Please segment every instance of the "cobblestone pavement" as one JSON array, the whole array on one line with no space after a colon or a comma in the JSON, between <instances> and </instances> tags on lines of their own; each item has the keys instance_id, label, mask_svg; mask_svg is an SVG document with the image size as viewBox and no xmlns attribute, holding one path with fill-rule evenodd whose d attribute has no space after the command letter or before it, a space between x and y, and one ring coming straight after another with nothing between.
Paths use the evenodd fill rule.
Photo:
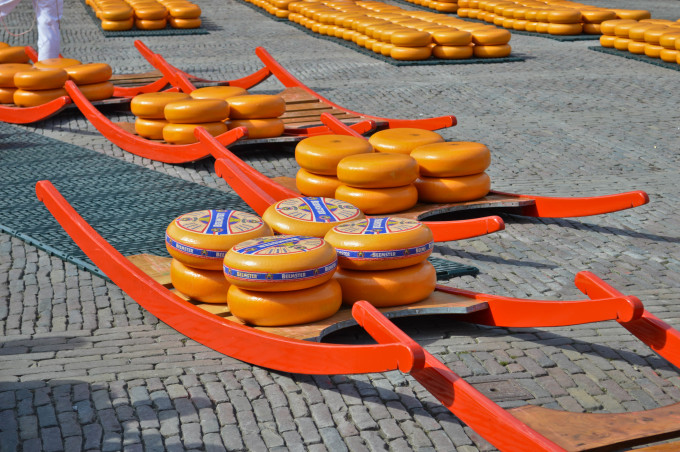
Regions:
<instances>
[{"instance_id":1,"label":"cobblestone pavement","mask_svg":"<svg viewBox=\"0 0 680 452\"><path fill-rule=\"evenodd\" d=\"M496 190L547 195L596 195L639 189L649 192L651 204L614 214L576 219L534 219L506 216L507 230L484 237L436 245L435 255L480 267L480 275L453 279L447 284L493 294L550 299L580 298L572 280L578 271L590 270L627 294L637 295L651 312L680 329L679 163L680 127L680 72L587 50L595 42L559 42L538 37L512 36L513 51L527 57L525 63L394 67L324 40L315 39L283 23L276 22L235 1L200 0L209 35L142 38L146 44L184 70L212 79L236 78L260 68L253 49L261 44L304 82L341 105L370 114L397 117L422 117L454 113L460 125L441 132L446 139L480 141L491 147L493 158L489 172ZM0 450L46 451L265 450L431 450L488 451L494 448L454 417L409 376L396 372L365 375L311 376L273 372L226 357L184 337L145 312L115 286L6 234L0 236ZM471 326L445 316L399 323L405 330L452 369L504 407L532 404L580 412L621 412L655 408L680 401L680 373L613 322L563 328L502 329ZM230 189L214 174L212 159L184 165L167 165L138 158L113 146L77 113L69 112L24 128L161 172L226 191ZM104 38L79 1L67 0L63 22L63 54L87 61L108 61L118 73L150 70L133 48L131 38ZM248 149L239 155L268 176L295 174L292 154L269 149ZM19 45L35 43L35 30L18 38L7 35L28 30L34 15L25 1L5 21L2 39ZM680 18L680 1L644 1L656 18ZM592 2L602 6L639 7L640 2L605 0ZM366 340L352 329L333 337L336 341ZM275 92L281 85L268 80L261 92Z\"/></svg>"}]
</instances>

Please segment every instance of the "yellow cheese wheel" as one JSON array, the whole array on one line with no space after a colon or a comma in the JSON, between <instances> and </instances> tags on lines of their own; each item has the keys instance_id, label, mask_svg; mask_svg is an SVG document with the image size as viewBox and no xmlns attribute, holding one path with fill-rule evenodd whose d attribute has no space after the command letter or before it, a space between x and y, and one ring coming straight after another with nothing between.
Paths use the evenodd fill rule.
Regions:
<instances>
[{"instance_id":1,"label":"yellow cheese wheel","mask_svg":"<svg viewBox=\"0 0 680 452\"><path fill-rule=\"evenodd\" d=\"M365 300L377 307L385 307L405 305L420 301L431 295L436 286L436 271L430 261L425 261L418 264L401 268L386 270L367 271L351 270L339 268L336 273L334 279L338 281L342 289L342 298L344 304L350 305L360 300Z\"/></svg>"},{"instance_id":2,"label":"yellow cheese wheel","mask_svg":"<svg viewBox=\"0 0 680 452\"><path fill-rule=\"evenodd\" d=\"M353 155L371 153L373 152L373 148L367 140L358 137L345 135L335 135L322 135L309 137L304 139L298 143L295 149L295 158L299 166L308 171L316 174L327 175L335 175L337 172L337 165L344 158Z\"/></svg>"},{"instance_id":3,"label":"yellow cheese wheel","mask_svg":"<svg viewBox=\"0 0 680 452\"><path fill-rule=\"evenodd\" d=\"M196 127L203 127L209 133L214 136L220 135L228 131L227 125L225 123L217 121L218 122L212 122L196 124L190 124L168 123L163 129L163 140L171 144L191 144L196 142L199 140L195 137L194 132Z\"/></svg>"},{"instance_id":4,"label":"yellow cheese wheel","mask_svg":"<svg viewBox=\"0 0 680 452\"><path fill-rule=\"evenodd\" d=\"M199 6L189 2L184 2L180 3L179 2L166 5L168 9L170 15L175 18L182 19L193 19L198 18L201 14L201 9Z\"/></svg>"},{"instance_id":5,"label":"yellow cheese wheel","mask_svg":"<svg viewBox=\"0 0 680 452\"><path fill-rule=\"evenodd\" d=\"M582 29L583 27L583 33L587 34L596 35L600 35L601 33L601 29L600 24L588 23L584 23Z\"/></svg>"},{"instance_id":6,"label":"yellow cheese wheel","mask_svg":"<svg viewBox=\"0 0 680 452\"><path fill-rule=\"evenodd\" d=\"M12 63L8 63L4 64L0 64L0 87L9 88L16 88L14 81L14 77L16 73L30 70L34 67L30 64Z\"/></svg>"},{"instance_id":7,"label":"yellow cheese wheel","mask_svg":"<svg viewBox=\"0 0 680 452\"><path fill-rule=\"evenodd\" d=\"M102 100L107 99L112 97L114 91L114 87L113 83L109 81L104 82L84 85L80 85L79 88L83 94L88 100L93 101Z\"/></svg>"},{"instance_id":8,"label":"yellow cheese wheel","mask_svg":"<svg viewBox=\"0 0 680 452\"><path fill-rule=\"evenodd\" d=\"M28 90L48 90L62 87L68 78L66 71L60 68L36 69L35 68L27 71L17 72L14 77L14 83L17 88Z\"/></svg>"},{"instance_id":9,"label":"yellow cheese wheel","mask_svg":"<svg viewBox=\"0 0 680 452\"><path fill-rule=\"evenodd\" d=\"M583 30L583 27L581 23L550 23L548 29L548 33L552 35L574 35L581 34Z\"/></svg>"},{"instance_id":10,"label":"yellow cheese wheel","mask_svg":"<svg viewBox=\"0 0 680 452\"><path fill-rule=\"evenodd\" d=\"M13 98L16 105L23 107L31 107L41 105L63 96L68 96L68 94L64 88L57 88L57 89L33 91L18 89L14 92Z\"/></svg>"},{"instance_id":11,"label":"yellow cheese wheel","mask_svg":"<svg viewBox=\"0 0 680 452\"><path fill-rule=\"evenodd\" d=\"M170 16L168 20L172 28L183 29L193 29L201 27L202 22L200 18L194 18L188 19L182 18L178 18Z\"/></svg>"},{"instance_id":12,"label":"yellow cheese wheel","mask_svg":"<svg viewBox=\"0 0 680 452\"><path fill-rule=\"evenodd\" d=\"M125 20L116 21L108 20L102 20L101 25L102 29L106 31L123 31L130 30L134 25L134 19L135 18L131 17Z\"/></svg>"},{"instance_id":13,"label":"yellow cheese wheel","mask_svg":"<svg viewBox=\"0 0 680 452\"><path fill-rule=\"evenodd\" d=\"M285 102L283 98L277 95L255 94L235 96L226 99L230 107L230 119L253 119L276 118L282 115L285 111Z\"/></svg>"},{"instance_id":14,"label":"yellow cheese wheel","mask_svg":"<svg viewBox=\"0 0 680 452\"><path fill-rule=\"evenodd\" d=\"M243 289L261 291L285 291L306 289L324 283L331 278L337 267L337 256L335 250L321 238L315 237L288 235L279 235L247 240L232 247L224 257L223 268L226 278L230 283Z\"/></svg>"},{"instance_id":15,"label":"yellow cheese wheel","mask_svg":"<svg viewBox=\"0 0 680 452\"><path fill-rule=\"evenodd\" d=\"M325 235L325 240L335 248L338 255L338 264L341 268L357 270L384 270L409 266L421 262L429 257L434 245L432 233L429 228L416 220L394 217L381 217L364 219L345 223L334 227Z\"/></svg>"},{"instance_id":16,"label":"yellow cheese wheel","mask_svg":"<svg viewBox=\"0 0 680 452\"><path fill-rule=\"evenodd\" d=\"M308 196L323 197L330 198L334 197L337 187L342 184L335 176L331 176L315 174L301 168L296 175L296 187L303 195Z\"/></svg>"},{"instance_id":17,"label":"yellow cheese wheel","mask_svg":"<svg viewBox=\"0 0 680 452\"><path fill-rule=\"evenodd\" d=\"M484 144L473 142L442 142L421 146L413 150L410 155L417 161L420 171L420 175L430 177L452 177L465 176L484 172L490 164L491 155L488 149Z\"/></svg>"},{"instance_id":18,"label":"yellow cheese wheel","mask_svg":"<svg viewBox=\"0 0 680 452\"><path fill-rule=\"evenodd\" d=\"M8 44L4 42L0 42L0 48L5 48L9 47L9 44Z\"/></svg>"},{"instance_id":19,"label":"yellow cheese wheel","mask_svg":"<svg viewBox=\"0 0 680 452\"><path fill-rule=\"evenodd\" d=\"M664 35L672 32L676 32L680 31L680 28L674 27L668 27L666 28L652 28L645 31L644 36L644 42L652 44L659 45L660 41L660 38Z\"/></svg>"},{"instance_id":20,"label":"yellow cheese wheel","mask_svg":"<svg viewBox=\"0 0 680 452\"><path fill-rule=\"evenodd\" d=\"M614 48L618 49L619 50L628 50L628 47L631 42L635 42L628 38L618 37L617 36L614 42Z\"/></svg>"},{"instance_id":21,"label":"yellow cheese wheel","mask_svg":"<svg viewBox=\"0 0 680 452\"><path fill-rule=\"evenodd\" d=\"M614 11L603 9L581 9L582 19L585 23L599 24L607 20L612 20L616 19L616 14Z\"/></svg>"},{"instance_id":22,"label":"yellow cheese wheel","mask_svg":"<svg viewBox=\"0 0 680 452\"><path fill-rule=\"evenodd\" d=\"M392 129L386 129L373 134L369 139L370 143L377 152L410 154L411 151L417 147L427 144L444 141L443 137L435 132L427 130L414 128L396 128Z\"/></svg>"},{"instance_id":23,"label":"yellow cheese wheel","mask_svg":"<svg viewBox=\"0 0 680 452\"><path fill-rule=\"evenodd\" d=\"M547 18L549 23L562 24L569 24L580 23L582 19L582 15L580 11L576 9L556 9L548 12Z\"/></svg>"},{"instance_id":24,"label":"yellow cheese wheel","mask_svg":"<svg viewBox=\"0 0 680 452\"><path fill-rule=\"evenodd\" d=\"M410 184L418 177L418 164L413 158L406 154L376 153L350 155L344 158L337 164L337 177L342 183L353 187L368 188L382 188L399 187Z\"/></svg>"},{"instance_id":25,"label":"yellow cheese wheel","mask_svg":"<svg viewBox=\"0 0 680 452\"><path fill-rule=\"evenodd\" d=\"M271 235L271 230L262 219L252 214L231 210L202 210L184 214L174 219L167 227L165 239L167 249L171 256L186 265L195 268L214 270L222 270L222 262L228 250L240 242L259 237Z\"/></svg>"},{"instance_id":26,"label":"yellow cheese wheel","mask_svg":"<svg viewBox=\"0 0 680 452\"><path fill-rule=\"evenodd\" d=\"M506 44L510 41L511 35L509 31L496 28L486 28L484 29L479 29L472 31L472 40L474 44L485 46L493 45L493 46Z\"/></svg>"},{"instance_id":27,"label":"yellow cheese wheel","mask_svg":"<svg viewBox=\"0 0 680 452\"><path fill-rule=\"evenodd\" d=\"M137 19L150 20L157 20L166 19L168 12L166 8L162 5L158 3L155 5L148 4L144 5L135 5L134 10L134 14Z\"/></svg>"},{"instance_id":28,"label":"yellow cheese wheel","mask_svg":"<svg viewBox=\"0 0 680 452\"><path fill-rule=\"evenodd\" d=\"M135 120L135 132L140 136L148 139L159 140L163 140L163 128L170 123L163 119L149 119L138 117Z\"/></svg>"},{"instance_id":29,"label":"yellow cheese wheel","mask_svg":"<svg viewBox=\"0 0 680 452\"><path fill-rule=\"evenodd\" d=\"M249 119L229 120L227 123L229 130L239 127L246 127L248 131L248 138L255 139L261 139L281 136L285 130L285 125L281 119L277 118L271 118L267 119Z\"/></svg>"},{"instance_id":30,"label":"yellow cheese wheel","mask_svg":"<svg viewBox=\"0 0 680 452\"><path fill-rule=\"evenodd\" d=\"M104 8L100 9L98 13L98 17L102 20L113 21L119 21L126 20L133 17L134 11L133 9L124 3L120 4L114 5L108 5Z\"/></svg>"},{"instance_id":31,"label":"yellow cheese wheel","mask_svg":"<svg viewBox=\"0 0 680 452\"><path fill-rule=\"evenodd\" d=\"M235 86L210 86L208 87L198 88L190 93L190 96L195 99L226 99L230 97L246 95L248 94L246 89Z\"/></svg>"},{"instance_id":32,"label":"yellow cheese wheel","mask_svg":"<svg viewBox=\"0 0 680 452\"><path fill-rule=\"evenodd\" d=\"M466 46L472 43L472 34L469 32L459 30L450 27L432 32L432 39L435 44L443 46Z\"/></svg>"},{"instance_id":33,"label":"yellow cheese wheel","mask_svg":"<svg viewBox=\"0 0 680 452\"><path fill-rule=\"evenodd\" d=\"M616 36L606 35L603 34L600 38L599 41L601 46L603 47L610 48L614 48L616 39L618 39Z\"/></svg>"},{"instance_id":34,"label":"yellow cheese wheel","mask_svg":"<svg viewBox=\"0 0 680 452\"><path fill-rule=\"evenodd\" d=\"M338 282L332 279L317 286L299 290L280 292L265 292L241 289L233 284L229 290L228 297L229 310L232 314L248 324L267 327L293 325L318 321L331 316L338 311L342 303L342 295L341 288Z\"/></svg>"},{"instance_id":35,"label":"yellow cheese wheel","mask_svg":"<svg viewBox=\"0 0 680 452\"><path fill-rule=\"evenodd\" d=\"M647 43L646 45L645 43L645 55L646 55L653 58L660 58L660 54L663 49L664 51L664 48L658 45L652 44Z\"/></svg>"},{"instance_id":36,"label":"yellow cheese wheel","mask_svg":"<svg viewBox=\"0 0 680 452\"><path fill-rule=\"evenodd\" d=\"M0 87L0 103L5 104L13 104L14 102L14 97L13 99L14 94L17 89L16 88L12 88Z\"/></svg>"},{"instance_id":37,"label":"yellow cheese wheel","mask_svg":"<svg viewBox=\"0 0 680 452\"><path fill-rule=\"evenodd\" d=\"M185 265L176 259L172 259L170 270L170 275L171 281L175 289L181 293L194 300L206 303L227 303L227 295L230 285L221 270L209 270L194 268Z\"/></svg>"},{"instance_id":38,"label":"yellow cheese wheel","mask_svg":"<svg viewBox=\"0 0 680 452\"><path fill-rule=\"evenodd\" d=\"M622 22L616 25L614 29L614 34L618 37L629 38L630 29L635 27L639 24L633 21L631 22Z\"/></svg>"},{"instance_id":39,"label":"yellow cheese wheel","mask_svg":"<svg viewBox=\"0 0 680 452\"><path fill-rule=\"evenodd\" d=\"M680 30L676 32L670 32L660 36L659 41L659 45L667 49L671 49L676 50L676 44L680 38Z\"/></svg>"},{"instance_id":40,"label":"yellow cheese wheel","mask_svg":"<svg viewBox=\"0 0 680 452\"><path fill-rule=\"evenodd\" d=\"M538 22L536 26L536 32L541 33L548 33L549 26L550 24L546 22Z\"/></svg>"},{"instance_id":41,"label":"yellow cheese wheel","mask_svg":"<svg viewBox=\"0 0 680 452\"><path fill-rule=\"evenodd\" d=\"M623 19L637 20L638 21L643 19L647 19L651 18L651 13L646 10L630 10L616 9L612 9L616 14L618 18Z\"/></svg>"},{"instance_id":42,"label":"yellow cheese wheel","mask_svg":"<svg viewBox=\"0 0 680 452\"><path fill-rule=\"evenodd\" d=\"M298 197L283 200L275 203L266 209L262 217L265 222L271 227L274 232L282 234L318 237L324 237L329 230L339 224L364 218L363 213L356 207L348 202L326 197Z\"/></svg>"},{"instance_id":43,"label":"yellow cheese wheel","mask_svg":"<svg viewBox=\"0 0 680 452\"><path fill-rule=\"evenodd\" d=\"M135 25L137 29L144 30L160 30L165 28L167 24L167 20L164 18L162 19L153 20L149 19L135 19Z\"/></svg>"},{"instance_id":44,"label":"yellow cheese wheel","mask_svg":"<svg viewBox=\"0 0 680 452\"><path fill-rule=\"evenodd\" d=\"M644 33L649 29L653 28L657 28L666 29L668 26L651 23L639 23L629 29L628 36L630 39L641 42L645 41L644 37Z\"/></svg>"},{"instance_id":45,"label":"yellow cheese wheel","mask_svg":"<svg viewBox=\"0 0 680 452\"><path fill-rule=\"evenodd\" d=\"M174 92L156 92L152 93L148 93L140 94L134 97L131 102L131 111L136 116L148 119L165 119L164 113L164 109L167 104L174 102L190 99L189 94Z\"/></svg>"},{"instance_id":46,"label":"yellow cheese wheel","mask_svg":"<svg viewBox=\"0 0 680 452\"><path fill-rule=\"evenodd\" d=\"M58 68L64 69L68 67L82 64L81 62L75 59L69 58L55 58L51 59L47 59L36 62L33 66L39 69Z\"/></svg>"},{"instance_id":47,"label":"yellow cheese wheel","mask_svg":"<svg viewBox=\"0 0 680 452\"><path fill-rule=\"evenodd\" d=\"M481 198L487 195L490 189L490 179L486 173L482 173L474 175L448 178L433 178L421 176L415 183L418 193L418 200L422 202L435 203L448 203L469 201Z\"/></svg>"},{"instance_id":48,"label":"yellow cheese wheel","mask_svg":"<svg viewBox=\"0 0 680 452\"><path fill-rule=\"evenodd\" d=\"M431 35L427 32L409 29L404 29L392 33L390 37L390 43L396 46L407 47L421 47L429 45L432 40Z\"/></svg>"},{"instance_id":49,"label":"yellow cheese wheel","mask_svg":"<svg viewBox=\"0 0 680 452\"><path fill-rule=\"evenodd\" d=\"M13 46L9 47L0 48L0 63L26 63L30 61L27 55L23 46Z\"/></svg>"},{"instance_id":50,"label":"yellow cheese wheel","mask_svg":"<svg viewBox=\"0 0 680 452\"><path fill-rule=\"evenodd\" d=\"M430 58L432 51L429 46L419 47L413 47L399 46L393 45L390 50L390 57L397 60L406 61L413 61L424 60Z\"/></svg>"},{"instance_id":51,"label":"yellow cheese wheel","mask_svg":"<svg viewBox=\"0 0 680 452\"><path fill-rule=\"evenodd\" d=\"M469 58L473 56L473 45L451 46L442 45L438 45L432 48L432 53L435 58L444 59L465 59Z\"/></svg>"},{"instance_id":52,"label":"yellow cheese wheel","mask_svg":"<svg viewBox=\"0 0 680 452\"><path fill-rule=\"evenodd\" d=\"M366 214L386 214L404 211L414 206L418 200L418 193L413 183L402 187L384 188L358 188L345 185L341 185L336 189L335 198L346 201L356 206Z\"/></svg>"},{"instance_id":53,"label":"yellow cheese wheel","mask_svg":"<svg viewBox=\"0 0 680 452\"><path fill-rule=\"evenodd\" d=\"M65 68L69 78L71 80L77 85L83 85L99 83L109 81L112 75L112 71L111 66L105 63L89 63L87 64L76 65Z\"/></svg>"},{"instance_id":54,"label":"yellow cheese wheel","mask_svg":"<svg viewBox=\"0 0 680 452\"><path fill-rule=\"evenodd\" d=\"M663 48L660 52L659 56L661 60L667 62L676 63L678 58L678 55L680 55L680 51L673 49L669 49Z\"/></svg>"},{"instance_id":55,"label":"yellow cheese wheel","mask_svg":"<svg viewBox=\"0 0 680 452\"><path fill-rule=\"evenodd\" d=\"M622 23L632 23L634 26L639 24L638 21L632 20L626 20L617 19L611 20L604 21L600 24L601 30L604 35L615 36L615 27Z\"/></svg>"},{"instance_id":56,"label":"yellow cheese wheel","mask_svg":"<svg viewBox=\"0 0 680 452\"><path fill-rule=\"evenodd\" d=\"M473 51L475 57L480 58L501 58L509 56L511 53L511 46L506 44L507 45L478 45L474 46Z\"/></svg>"},{"instance_id":57,"label":"yellow cheese wheel","mask_svg":"<svg viewBox=\"0 0 680 452\"><path fill-rule=\"evenodd\" d=\"M642 42L634 41L630 41L627 48L630 53L642 55L646 52L645 51L646 43Z\"/></svg>"},{"instance_id":58,"label":"yellow cheese wheel","mask_svg":"<svg viewBox=\"0 0 680 452\"><path fill-rule=\"evenodd\" d=\"M197 99L189 98L187 99L169 103L165 105L164 110L165 119L171 123L180 124L196 124L223 121L227 119L229 115L229 105L224 99Z\"/></svg>"}]
</instances>

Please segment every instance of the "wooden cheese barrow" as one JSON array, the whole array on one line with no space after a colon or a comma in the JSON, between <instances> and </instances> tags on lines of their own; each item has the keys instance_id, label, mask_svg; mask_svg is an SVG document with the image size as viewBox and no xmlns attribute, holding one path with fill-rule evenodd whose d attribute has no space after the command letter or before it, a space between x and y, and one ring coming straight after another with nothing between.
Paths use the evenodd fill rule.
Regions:
<instances>
[{"instance_id":1,"label":"wooden cheese barrow","mask_svg":"<svg viewBox=\"0 0 680 452\"><path fill-rule=\"evenodd\" d=\"M170 290L165 276L166 264L161 260L145 257L135 259L148 274L113 248L76 212L49 181L39 181L36 186L37 196L76 243L109 278L139 304L168 325L190 338L224 354L251 364L285 372L313 374L348 374L381 372L395 370L409 373L455 415L501 451L559 451L614 450L680 436L680 403L643 412L612 414L589 414L564 412L529 405L505 410L479 392L389 321L388 317L448 312L458 314L460 320L483 325L506 327L555 327L605 321L616 321L676 367L680 365L680 332L645 310L639 299L621 293L590 272L581 272L576 275L575 285L589 298L571 301L530 300L488 295L439 285L431 297L421 303L382 312L364 301L359 301L327 320L318 323L281 328L257 328L246 325L231 316L227 306L207 306L190 302ZM369 345L331 344L319 342L327 332L352 324L361 325L377 342Z\"/></svg>"}]
</instances>

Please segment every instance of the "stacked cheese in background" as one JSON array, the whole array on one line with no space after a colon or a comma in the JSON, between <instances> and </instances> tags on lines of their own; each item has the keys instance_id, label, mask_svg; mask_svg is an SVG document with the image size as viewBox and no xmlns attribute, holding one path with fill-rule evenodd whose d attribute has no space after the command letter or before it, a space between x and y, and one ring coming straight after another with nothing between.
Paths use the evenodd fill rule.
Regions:
<instances>
[{"instance_id":1,"label":"stacked cheese in background","mask_svg":"<svg viewBox=\"0 0 680 452\"><path fill-rule=\"evenodd\" d=\"M29 58L25 51L25 47L21 46L11 46L7 43L3 42L0 42L0 64L15 63L29 63Z\"/></svg>"},{"instance_id":2,"label":"stacked cheese in background","mask_svg":"<svg viewBox=\"0 0 680 452\"><path fill-rule=\"evenodd\" d=\"M649 57L658 58L666 62L680 64L680 20L675 22L667 20L655 19L647 19L639 21L629 20L610 20L602 23L602 35L599 43L604 47L614 48L627 51L636 54L643 54Z\"/></svg>"},{"instance_id":3,"label":"stacked cheese in background","mask_svg":"<svg viewBox=\"0 0 680 452\"><path fill-rule=\"evenodd\" d=\"M157 30L166 28L168 23L174 28L198 28L201 24L201 10L199 6L187 0L86 0L87 4L94 10L96 15L101 21L102 30L111 31L122 31L129 30L135 27L141 30Z\"/></svg>"}]
</instances>

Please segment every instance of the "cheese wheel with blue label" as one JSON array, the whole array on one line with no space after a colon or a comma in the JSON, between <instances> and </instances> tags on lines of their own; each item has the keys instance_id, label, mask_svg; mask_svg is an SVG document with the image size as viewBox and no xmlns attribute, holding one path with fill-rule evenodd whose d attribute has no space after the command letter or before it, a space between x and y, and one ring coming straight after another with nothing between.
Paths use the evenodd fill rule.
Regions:
<instances>
[{"instance_id":1,"label":"cheese wheel with blue label","mask_svg":"<svg viewBox=\"0 0 680 452\"><path fill-rule=\"evenodd\" d=\"M191 299L205 303L227 303L227 295L230 285L221 270L209 270L193 268L185 265L176 259L172 259L170 270L170 275L171 281L175 289Z\"/></svg>"},{"instance_id":2,"label":"cheese wheel with blue label","mask_svg":"<svg viewBox=\"0 0 680 452\"><path fill-rule=\"evenodd\" d=\"M409 154L414 149L419 146L432 143L445 141L437 132L415 128L395 128L382 130L374 134L369 138L369 142L377 152Z\"/></svg>"},{"instance_id":3,"label":"cheese wheel with blue label","mask_svg":"<svg viewBox=\"0 0 680 452\"><path fill-rule=\"evenodd\" d=\"M316 286L299 290L280 292L267 292L248 290L232 285L228 293L228 304L231 313L248 324L259 326L280 326L293 325L317 321L331 316L337 312L342 303L342 295L339 283L333 279Z\"/></svg>"},{"instance_id":4,"label":"cheese wheel with blue label","mask_svg":"<svg viewBox=\"0 0 680 452\"><path fill-rule=\"evenodd\" d=\"M182 215L173 220L166 229L166 248L171 255L185 265L201 269L221 270L223 260L228 250L237 243L258 237L267 236L272 234L271 230L262 219L255 215L233 210L201 210Z\"/></svg>"},{"instance_id":5,"label":"cheese wheel with blue label","mask_svg":"<svg viewBox=\"0 0 680 452\"><path fill-rule=\"evenodd\" d=\"M342 268L356 270L384 270L409 266L423 261L429 257L434 245L432 232L428 227L416 220L396 217L384 217L380 218L370 218L344 223L333 228L326 234L325 240L335 248L338 255L338 265Z\"/></svg>"},{"instance_id":6,"label":"cheese wheel with blue label","mask_svg":"<svg viewBox=\"0 0 680 452\"><path fill-rule=\"evenodd\" d=\"M333 247L321 238L307 236L279 235L247 240L232 247L224 258L223 269L227 280L232 284L243 289L269 292L299 290L322 284L331 278L337 267L337 256Z\"/></svg>"},{"instance_id":7,"label":"cheese wheel with blue label","mask_svg":"<svg viewBox=\"0 0 680 452\"><path fill-rule=\"evenodd\" d=\"M364 214L356 207L348 202L332 198L318 197L299 197L286 199L273 204L267 208L262 217L265 222L277 233L284 234L309 236L323 238L330 229L339 224L364 218Z\"/></svg>"},{"instance_id":8,"label":"cheese wheel with blue label","mask_svg":"<svg viewBox=\"0 0 680 452\"><path fill-rule=\"evenodd\" d=\"M295 159L300 167L314 174L327 175L336 175L338 163L344 158L356 154L362 154L373 153L373 148L367 140L355 136L337 135L332 134L330 135L322 135L310 137L304 139L298 143L295 149Z\"/></svg>"}]
</instances>

